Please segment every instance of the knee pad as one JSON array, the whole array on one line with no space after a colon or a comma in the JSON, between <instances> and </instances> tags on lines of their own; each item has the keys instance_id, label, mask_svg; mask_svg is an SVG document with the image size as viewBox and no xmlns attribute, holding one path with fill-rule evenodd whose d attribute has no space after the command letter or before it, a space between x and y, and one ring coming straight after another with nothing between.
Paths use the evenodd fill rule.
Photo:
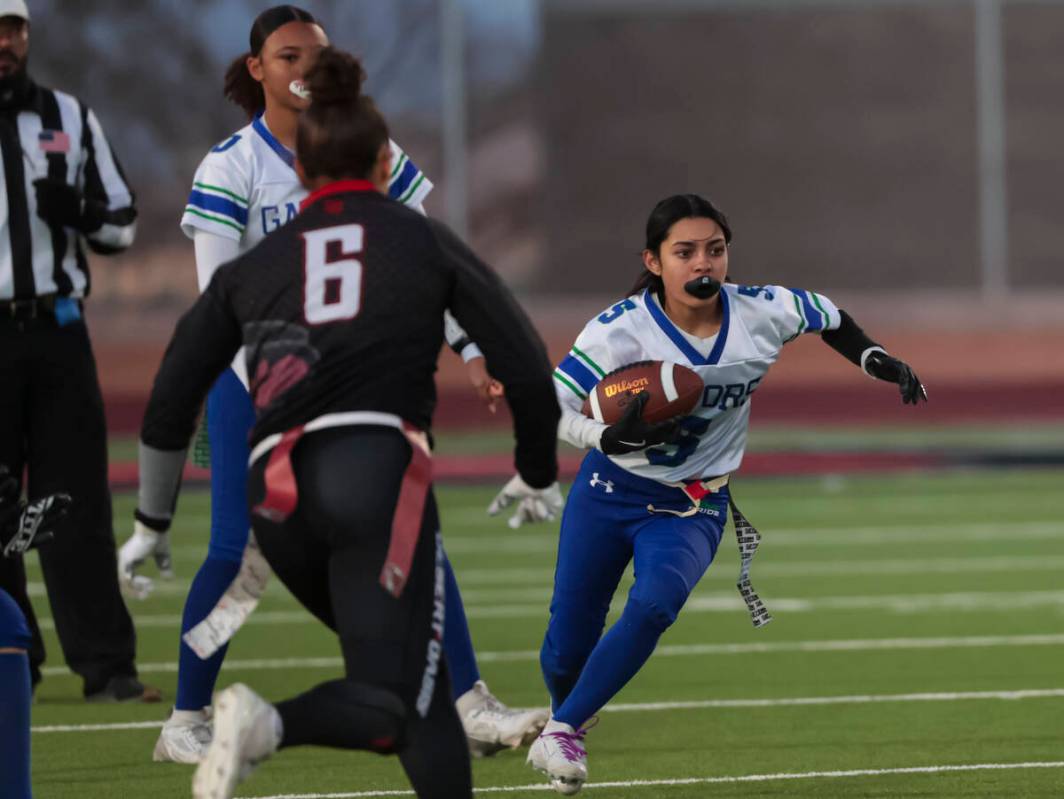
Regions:
<instances>
[{"instance_id":1,"label":"knee pad","mask_svg":"<svg viewBox=\"0 0 1064 799\"><path fill-rule=\"evenodd\" d=\"M374 734L369 741L369 748L373 751L384 754L396 752L403 747L407 720L406 708L401 698L394 691L365 683L342 680L337 682L337 700L342 703L349 712L357 714L371 722Z\"/></svg>"},{"instance_id":2,"label":"knee pad","mask_svg":"<svg viewBox=\"0 0 1064 799\"><path fill-rule=\"evenodd\" d=\"M675 622L682 602L673 605L666 599L648 599L642 596L630 595L622 615L622 620L626 620L641 627L649 627L661 633Z\"/></svg>"}]
</instances>

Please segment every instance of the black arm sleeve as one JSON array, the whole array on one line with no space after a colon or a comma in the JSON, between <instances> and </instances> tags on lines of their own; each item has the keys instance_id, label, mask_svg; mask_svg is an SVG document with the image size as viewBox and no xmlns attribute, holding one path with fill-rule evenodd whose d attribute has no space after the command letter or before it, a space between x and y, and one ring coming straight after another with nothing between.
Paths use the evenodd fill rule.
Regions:
<instances>
[{"instance_id":1,"label":"black arm sleeve","mask_svg":"<svg viewBox=\"0 0 1064 799\"><path fill-rule=\"evenodd\" d=\"M516 469L526 483L535 488L546 487L557 479L557 429L560 413L551 375L552 370L545 346L527 316L493 270L486 265L449 229L434 220L428 220L441 251L445 266L456 277L449 308L457 320L485 354L488 371L503 384L514 421Z\"/></svg>"},{"instance_id":2,"label":"black arm sleeve","mask_svg":"<svg viewBox=\"0 0 1064 799\"><path fill-rule=\"evenodd\" d=\"M871 340L849 315L846 311L840 309L841 323L838 329L825 331L822 335L823 341L854 364L861 366L861 356L868 348L880 346L875 341Z\"/></svg>"},{"instance_id":3,"label":"black arm sleeve","mask_svg":"<svg viewBox=\"0 0 1064 799\"><path fill-rule=\"evenodd\" d=\"M141 431L141 443L159 450L182 450L187 447L194 432L198 412L212 384L232 360L241 345L240 327L228 304L223 279L227 269L219 269L207 289L178 323L155 379Z\"/></svg>"}]
</instances>

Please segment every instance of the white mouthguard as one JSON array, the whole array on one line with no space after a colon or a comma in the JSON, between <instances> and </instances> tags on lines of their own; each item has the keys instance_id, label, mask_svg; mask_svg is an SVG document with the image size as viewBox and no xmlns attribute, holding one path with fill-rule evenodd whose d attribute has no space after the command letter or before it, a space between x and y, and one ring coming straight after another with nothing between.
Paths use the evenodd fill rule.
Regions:
<instances>
[{"instance_id":1,"label":"white mouthguard","mask_svg":"<svg viewBox=\"0 0 1064 799\"><path fill-rule=\"evenodd\" d=\"M290 83L289 88L290 92L302 99L307 100L311 100L311 95L304 82L299 80L295 80Z\"/></svg>"}]
</instances>

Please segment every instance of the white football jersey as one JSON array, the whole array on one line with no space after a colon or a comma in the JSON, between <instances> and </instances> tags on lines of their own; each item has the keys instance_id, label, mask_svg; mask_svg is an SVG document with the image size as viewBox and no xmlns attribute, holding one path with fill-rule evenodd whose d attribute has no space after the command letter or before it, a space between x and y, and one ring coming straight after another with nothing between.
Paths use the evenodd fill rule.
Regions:
<instances>
[{"instance_id":1,"label":"white football jersey","mask_svg":"<svg viewBox=\"0 0 1064 799\"><path fill-rule=\"evenodd\" d=\"M293 168L294 155L271 134L260 116L210 151L197 170L181 222L182 230L191 238L197 229L239 241L241 253L251 248L269 233L292 219L298 213L300 201L309 193L301 184ZM412 207L419 207L434 186L394 141L390 142L392 153L392 173L388 192L392 198Z\"/></svg>"},{"instance_id":2,"label":"white football jersey","mask_svg":"<svg viewBox=\"0 0 1064 799\"><path fill-rule=\"evenodd\" d=\"M682 441L610 458L617 465L637 475L665 483L676 483L725 475L739 468L746 445L751 397L771 365L776 361L784 344L803 333L837 329L841 321L837 307L821 294L776 286L744 286L725 283L720 294L724 319L717 335L703 340L681 330L670 321L655 296L649 290L617 303L586 325L573 347L554 372L555 384L564 417L581 414L582 405L595 384L607 373L634 362L652 360L670 361L693 369L702 379L704 387L698 406L681 422L685 433Z\"/></svg>"}]
</instances>

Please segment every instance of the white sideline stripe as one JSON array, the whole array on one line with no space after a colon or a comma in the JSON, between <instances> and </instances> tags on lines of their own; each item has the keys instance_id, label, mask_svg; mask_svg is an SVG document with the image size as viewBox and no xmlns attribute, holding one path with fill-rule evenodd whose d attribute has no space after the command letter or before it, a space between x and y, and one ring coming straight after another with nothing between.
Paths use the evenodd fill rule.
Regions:
<instances>
[{"instance_id":1,"label":"white sideline stripe","mask_svg":"<svg viewBox=\"0 0 1064 799\"><path fill-rule=\"evenodd\" d=\"M913 774L933 774L977 771L1064 768L1064 761L1038 761L1034 762L944 765L788 773L751 774L735 776L703 777L585 783L583 790L747 783L812 779L832 779ZM248 799L368 799L372 797L401 797L414 795L412 790L375 790L357 792L285 794L250 797ZM553 790L549 784L537 783L517 786L495 786L474 788L474 793L548 792Z\"/></svg>"},{"instance_id":2,"label":"white sideline stripe","mask_svg":"<svg viewBox=\"0 0 1064 799\"><path fill-rule=\"evenodd\" d=\"M619 704L606 706L601 712L652 712L685 709L733 708L757 708L902 702L942 702L972 700L1001 700L1012 701L1028 699L1057 698L1064 697L1064 689L1027 689L1008 691L913 693L907 694L860 695L748 699L730 699ZM31 731L39 733L108 731L161 728L163 721L70 725L53 725L33 727Z\"/></svg>"},{"instance_id":3,"label":"white sideline stripe","mask_svg":"<svg viewBox=\"0 0 1064 799\"><path fill-rule=\"evenodd\" d=\"M771 562L759 564L757 571L758 575L795 578L830 576L996 573L1064 570L1064 555L1033 555L1029 556L1008 556L894 559L886 560L850 560ZM512 588L515 584L534 585L549 589L553 578L553 567L544 566L540 568L457 569L458 580L463 587L472 586L496 587L500 590L521 591L522 587ZM153 596L186 596L191 580L156 580ZM43 582L30 582L27 587L30 596L41 597L47 595ZM478 589L463 590L464 599L475 601ZM625 579L631 581L630 569Z\"/></svg>"},{"instance_id":4,"label":"white sideline stripe","mask_svg":"<svg viewBox=\"0 0 1064 799\"><path fill-rule=\"evenodd\" d=\"M683 656L799 652L883 651L887 650L928 649L979 648L1064 645L1064 634L1029 634L1006 636L976 636L958 637L816 640L807 641L670 645L659 646L654 653L654 658ZM229 670L271 670L291 668L336 668L342 666L341 657L311 657L304 658L225 660L222 668ZM539 650L480 651L476 657L481 662L518 662L539 660ZM172 673L177 671L177 661L138 664L138 671L145 673ZM65 666L49 666L42 669L44 676L73 676Z\"/></svg>"}]
</instances>

